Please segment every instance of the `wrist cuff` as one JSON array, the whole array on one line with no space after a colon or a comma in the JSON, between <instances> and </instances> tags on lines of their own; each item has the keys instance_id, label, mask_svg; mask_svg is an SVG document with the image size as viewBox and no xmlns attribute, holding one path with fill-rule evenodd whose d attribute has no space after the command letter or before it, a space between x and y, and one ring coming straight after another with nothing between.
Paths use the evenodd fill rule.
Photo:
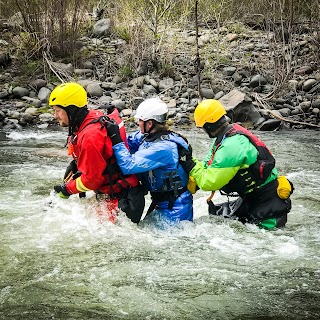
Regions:
<instances>
[{"instance_id":1,"label":"wrist cuff","mask_svg":"<svg viewBox=\"0 0 320 320\"><path fill-rule=\"evenodd\" d=\"M111 137L110 138L112 143L112 147L113 146L124 141L122 139L119 134L118 136L117 134Z\"/></svg>"}]
</instances>

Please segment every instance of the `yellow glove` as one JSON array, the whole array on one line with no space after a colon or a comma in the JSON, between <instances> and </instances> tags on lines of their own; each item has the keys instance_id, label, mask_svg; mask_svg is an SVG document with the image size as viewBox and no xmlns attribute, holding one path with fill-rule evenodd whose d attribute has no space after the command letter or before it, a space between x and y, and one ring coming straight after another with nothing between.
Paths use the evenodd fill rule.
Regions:
<instances>
[{"instance_id":1,"label":"yellow glove","mask_svg":"<svg viewBox=\"0 0 320 320\"><path fill-rule=\"evenodd\" d=\"M279 176L278 179L278 184L277 193L280 199L285 199L289 198L292 193L294 189L292 183L284 176Z\"/></svg>"},{"instance_id":2,"label":"yellow glove","mask_svg":"<svg viewBox=\"0 0 320 320\"><path fill-rule=\"evenodd\" d=\"M195 194L198 189L199 189L196 183L196 182L192 176L189 176L188 184L187 185L187 189L193 194Z\"/></svg>"}]
</instances>

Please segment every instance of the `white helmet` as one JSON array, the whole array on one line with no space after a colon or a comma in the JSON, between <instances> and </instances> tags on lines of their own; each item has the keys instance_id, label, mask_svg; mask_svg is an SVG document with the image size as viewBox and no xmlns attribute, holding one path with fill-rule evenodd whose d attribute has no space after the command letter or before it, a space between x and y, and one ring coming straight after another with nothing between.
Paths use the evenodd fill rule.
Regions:
<instances>
[{"instance_id":1,"label":"white helmet","mask_svg":"<svg viewBox=\"0 0 320 320\"><path fill-rule=\"evenodd\" d=\"M154 120L160 123L165 122L167 117L168 109L167 105L159 98L157 97L153 98L147 99L141 103L138 107L136 111L135 119L145 121L153 119Z\"/></svg>"}]
</instances>

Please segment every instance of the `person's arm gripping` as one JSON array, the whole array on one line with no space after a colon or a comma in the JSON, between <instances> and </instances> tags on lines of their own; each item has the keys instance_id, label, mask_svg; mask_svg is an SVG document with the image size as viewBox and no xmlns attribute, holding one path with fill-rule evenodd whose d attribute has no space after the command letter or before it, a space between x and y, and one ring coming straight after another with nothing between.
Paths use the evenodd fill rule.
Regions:
<instances>
[{"instance_id":1,"label":"person's arm gripping","mask_svg":"<svg viewBox=\"0 0 320 320\"><path fill-rule=\"evenodd\" d=\"M130 153L123 142L117 144L113 146L114 154L117 160L117 162L122 171L124 175L131 174L135 174L144 172L155 169L161 167L167 166L169 164L175 164L174 155L171 148L165 140L161 142L153 143L149 147L145 149L139 150L133 154Z\"/></svg>"}]
</instances>

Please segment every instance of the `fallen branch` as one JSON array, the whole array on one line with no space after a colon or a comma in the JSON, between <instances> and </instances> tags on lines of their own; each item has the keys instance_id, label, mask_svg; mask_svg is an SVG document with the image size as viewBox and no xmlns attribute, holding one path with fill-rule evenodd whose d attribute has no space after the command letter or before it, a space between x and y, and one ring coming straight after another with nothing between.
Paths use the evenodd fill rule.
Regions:
<instances>
[{"instance_id":1,"label":"fallen branch","mask_svg":"<svg viewBox=\"0 0 320 320\"><path fill-rule=\"evenodd\" d=\"M62 83L69 81L74 81L74 79L70 76L67 73L67 72L62 69L57 67L48 57L46 53L47 52L43 52L43 58L46 63L49 67L50 69L61 82Z\"/></svg>"},{"instance_id":2,"label":"fallen branch","mask_svg":"<svg viewBox=\"0 0 320 320\"><path fill-rule=\"evenodd\" d=\"M320 128L320 125L313 124L309 123L303 122L298 121L285 118L273 112L272 111L268 104L257 94L254 95L256 101L263 107L263 109L267 110L273 117L283 121L286 122L293 124L304 125L308 127L319 128Z\"/></svg>"},{"instance_id":3,"label":"fallen branch","mask_svg":"<svg viewBox=\"0 0 320 320\"><path fill-rule=\"evenodd\" d=\"M288 119L273 113L271 110L268 110L270 114L274 117L286 122L288 122L294 124L304 125L308 127L310 127L319 128L320 130L320 125L313 124L304 122L297 121Z\"/></svg>"}]
</instances>

